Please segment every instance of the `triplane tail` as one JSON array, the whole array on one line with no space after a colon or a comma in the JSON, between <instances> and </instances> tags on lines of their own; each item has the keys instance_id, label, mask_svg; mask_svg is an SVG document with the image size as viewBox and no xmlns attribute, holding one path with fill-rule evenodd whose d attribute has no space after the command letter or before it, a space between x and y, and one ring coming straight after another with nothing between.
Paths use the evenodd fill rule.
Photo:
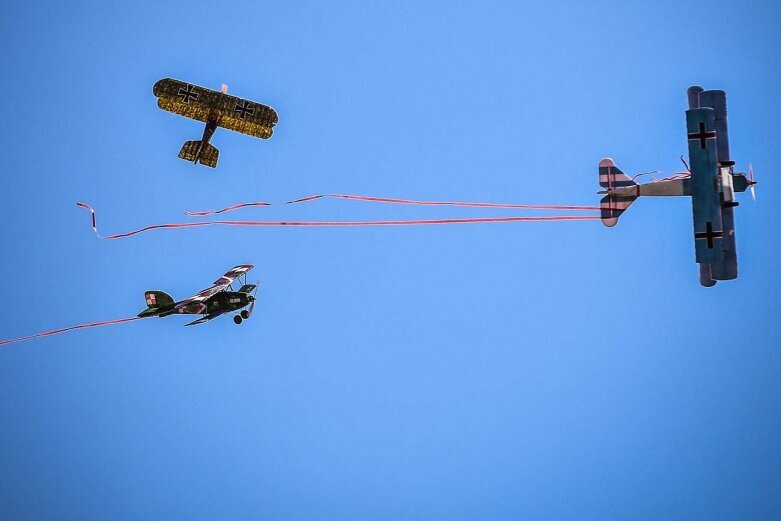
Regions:
<instances>
[{"instance_id":1,"label":"triplane tail","mask_svg":"<svg viewBox=\"0 0 781 521\"><path fill-rule=\"evenodd\" d=\"M204 143L199 139L194 141L186 141L183 145L179 153L179 158L201 164L214 168L217 164L219 155L219 149L208 143Z\"/></svg>"},{"instance_id":2,"label":"triplane tail","mask_svg":"<svg viewBox=\"0 0 781 521\"><path fill-rule=\"evenodd\" d=\"M620 170L611 158L605 158L599 162L599 184L606 190L598 192L606 194L600 202L602 223L608 227L612 227L616 225L619 217L632 203L639 196L638 186L634 181Z\"/></svg>"}]
</instances>

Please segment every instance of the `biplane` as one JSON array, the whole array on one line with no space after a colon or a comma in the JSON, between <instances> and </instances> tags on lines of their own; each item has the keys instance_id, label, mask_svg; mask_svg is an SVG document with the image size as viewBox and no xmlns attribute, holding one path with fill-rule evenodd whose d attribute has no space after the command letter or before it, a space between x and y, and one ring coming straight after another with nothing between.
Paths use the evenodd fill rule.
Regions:
<instances>
[{"instance_id":1,"label":"biplane","mask_svg":"<svg viewBox=\"0 0 781 521\"><path fill-rule=\"evenodd\" d=\"M730 157L727 117L726 93L721 90L705 90L697 85L687 89L688 107L686 118L689 160L686 171L670 177L640 185L620 170L609 157L599 162L599 184L605 189L597 193L606 194L601 201L601 216L604 226L615 226L623 212L640 196L690 196L692 203L696 263L700 266L700 284L711 288L718 280L734 280L738 274L734 214L734 207L739 206L734 194L750 188L754 196L754 181L753 168L749 167L749 175L734 171L734 162Z\"/></svg>"},{"instance_id":2,"label":"biplane","mask_svg":"<svg viewBox=\"0 0 781 521\"><path fill-rule=\"evenodd\" d=\"M187 324L187 326L201 324L225 314L240 310L233 319L237 325L250 317L253 311L258 284L248 284L246 279L247 273L254 267L250 265L240 265L233 268L213 283L213 285L184 300L176 302L165 292L154 290L145 293L147 308L137 315L139 318L154 317L163 317L175 314L199 314L204 316ZM232 289L232 284L237 281L241 285L237 292Z\"/></svg>"},{"instance_id":3,"label":"biplane","mask_svg":"<svg viewBox=\"0 0 781 521\"><path fill-rule=\"evenodd\" d=\"M166 78L155 83L153 89L159 108L205 123L202 140L186 141L179 152L179 158L215 168L218 162L219 150L209 143L214 131L219 127L264 139L271 137L274 127L278 121L278 115L272 107L227 94L227 87L224 83L220 92L172 79Z\"/></svg>"}]
</instances>

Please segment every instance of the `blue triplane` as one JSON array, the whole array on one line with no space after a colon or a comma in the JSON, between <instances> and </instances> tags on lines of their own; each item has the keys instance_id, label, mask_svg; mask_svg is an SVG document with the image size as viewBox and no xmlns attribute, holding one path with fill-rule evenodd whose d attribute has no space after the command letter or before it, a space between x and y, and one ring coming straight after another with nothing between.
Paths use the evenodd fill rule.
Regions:
<instances>
[{"instance_id":1,"label":"blue triplane","mask_svg":"<svg viewBox=\"0 0 781 521\"><path fill-rule=\"evenodd\" d=\"M609 157L599 162L599 183L605 196L601 201L601 216L603 224L609 227L616 226L619 216L640 196L691 196L692 202L696 261L700 267L700 283L707 288L715 285L716 281L735 279L738 274L734 218L734 207L738 206L735 196L735 192L743 192L750 187L754 191L753 169L749 168L749 175L734 172L734 162L730 158L725 91L719 90L704 90L698 86L692 86L687 91L689 108L686 112L686 119L689 155L688 171L672 177L640 185L621 171Z\"/></svg>"}]
</instances>

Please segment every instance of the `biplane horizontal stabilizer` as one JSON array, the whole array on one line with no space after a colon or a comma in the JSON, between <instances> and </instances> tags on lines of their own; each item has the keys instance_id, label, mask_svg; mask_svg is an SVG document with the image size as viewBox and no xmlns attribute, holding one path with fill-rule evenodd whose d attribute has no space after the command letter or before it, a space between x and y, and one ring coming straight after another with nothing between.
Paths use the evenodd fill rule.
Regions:
<instances>
[{"instance_id":1,"label":"biplane horizontal stabilizer","mask_svg":"<svg viewBox=\"0 0 781 521\"><path fill-rule=\"evenodd\" d=\"M611 158L605 158L599 162L599 185L607 189L601 193L608 193L600 202L601 215L602 223L608 227L612 227L617 224L619 216L632 204L639 194L636 183L619 169Z\"/></svg>"},{"instance_id":2,"label":"biplane horizontal stabilizer","mask_svg":"<svg viewBox=\"0 0 781 521\"><path fill-rule=\"evenodd\" d=\"M203 164L212 168L215 168L217 165L219 154L219 150L214 146L208 143L203 145L198 161Z\"/></svg>"},{"instance_id":3,"label":"biplane horizontal stabilizer","mask_svg":"<svg viewBox=\"0 0 781 521\"><path fill-rule=\"evenodd\" d=\"M200 140L195 141L188 141L184 143L179 153L179 157L185 160L203 164L213 168L217 165L219 154L219 149L208 143L204 143Z\"/></svg>"}]
</instances>

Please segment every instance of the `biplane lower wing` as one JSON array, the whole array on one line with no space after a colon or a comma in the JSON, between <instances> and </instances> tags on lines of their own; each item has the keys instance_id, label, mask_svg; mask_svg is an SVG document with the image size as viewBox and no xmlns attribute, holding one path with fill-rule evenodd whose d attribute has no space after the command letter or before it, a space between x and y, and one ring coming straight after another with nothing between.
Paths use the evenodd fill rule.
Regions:
<instances>
[{"instance_id":1,"label":"biplane lower wing","mask_svg":"<svg viewBox=\"0 0 781 521\"><path fill-rule=\"evenodd\" d=\"M273 125L264 124L254 120L238 118L235 113L228 113L222 114L218 122L218 126L223 128L263 139L267 139L271 137L273 133ZM262 110L274 110L262 105L255 105L253 109L259 112ZM273 118L276 119L276 113Z\"/></svg>"},{"instance_id":2,"label":"biplane lower wing","mask_svg":"<svg viewBox=\"0 0 781 521\"><path fill-rule=\"evenodd\" d=\"M223 315L229 311L227 309L224 309L208 314L200 318L185 325L185 326L189 326L201 324Z\"/></svg>"}]
</instances>

